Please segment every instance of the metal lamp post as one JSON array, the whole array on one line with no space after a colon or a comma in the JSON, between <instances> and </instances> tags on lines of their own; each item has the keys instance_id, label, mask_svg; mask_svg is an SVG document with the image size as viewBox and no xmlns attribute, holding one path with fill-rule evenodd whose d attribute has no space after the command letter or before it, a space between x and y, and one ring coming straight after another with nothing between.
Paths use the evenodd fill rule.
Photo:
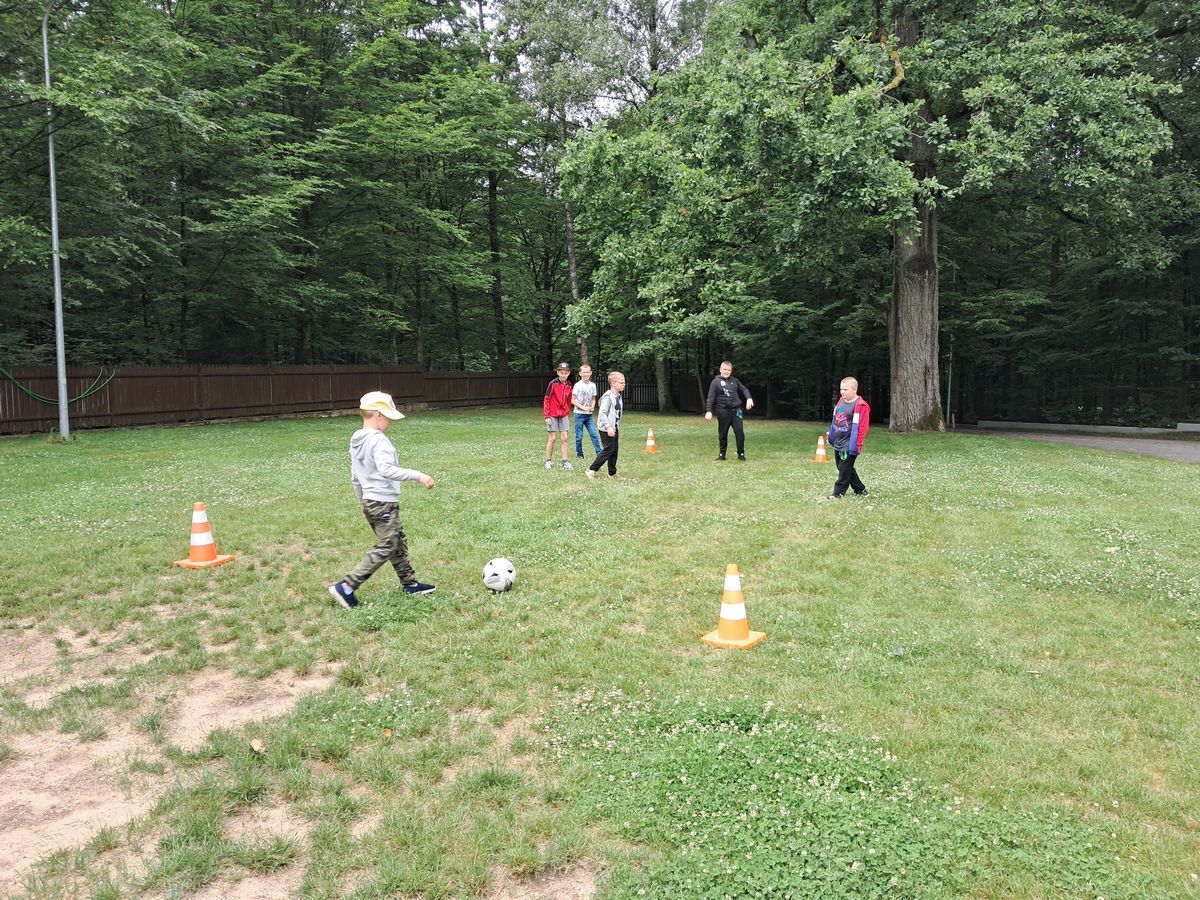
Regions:
<instances>
[{"instance_id":1,"label":"metal lamp post","mask_svg":"<svg viewBox=\"0 0 1200 900\"><path fill-rule=\"evenodd\" d=\"M48 0L41 28L44 70L44 80L47 97L49 178L52 240L52 260L55 300L55 329L60 438L64 441L70 440L67 391L62 291L61 282L54 139L53 104L50 96L51 88L48 33L48 22L53 0Z\"/></svg>"}]
</instances>

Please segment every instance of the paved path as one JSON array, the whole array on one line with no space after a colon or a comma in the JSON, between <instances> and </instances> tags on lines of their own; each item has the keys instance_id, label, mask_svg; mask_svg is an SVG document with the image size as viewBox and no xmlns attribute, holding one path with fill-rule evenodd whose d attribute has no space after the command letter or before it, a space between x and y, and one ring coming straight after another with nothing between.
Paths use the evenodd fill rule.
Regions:
<instances>
[{"instance_id":1,"label":"paved path","mask_svg":"<svg viewBox=\"0 0 1200 900\"><path fill-rule=\"evenodd\" d=\"M1011 431L991 428L973 429L959 429L973 434L1071 444L1094 449L1125 452L1164 458L1181 462L1200 463L1200 441L1183 438L1155 438L1140 436L1126 437L1122 436L1020 431Z\"/></svg>"}]
</instances>

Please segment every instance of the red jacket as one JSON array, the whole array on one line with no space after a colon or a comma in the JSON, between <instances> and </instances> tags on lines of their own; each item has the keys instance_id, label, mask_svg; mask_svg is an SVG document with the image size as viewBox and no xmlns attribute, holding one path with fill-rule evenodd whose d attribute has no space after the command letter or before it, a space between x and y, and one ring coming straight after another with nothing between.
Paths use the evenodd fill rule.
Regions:
<instances>
[{"instance_id":1,"label":"red jacket","mask_svg":"<svg viewBox=\"0 0 1200 900\"><path fill-rule=\"evenodd\" d=\"M564 382L556 378L549 383L545 393L543 406L545 418L557 418L570 415L571 407L571 398L573 386L569 381Z\"/></svg>"}]
</instances>

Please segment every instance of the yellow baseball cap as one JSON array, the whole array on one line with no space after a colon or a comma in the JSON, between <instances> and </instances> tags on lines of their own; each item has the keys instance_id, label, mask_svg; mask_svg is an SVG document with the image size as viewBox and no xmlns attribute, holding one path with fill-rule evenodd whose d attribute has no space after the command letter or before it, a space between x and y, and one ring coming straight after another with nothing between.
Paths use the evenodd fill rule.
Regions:
<instances>
[{"instance_id":1,"label":"yellow baseball cap","mask_svg":"<svg viewBox=\"0 0 1200 900\"><path fill-rule=\"evenodd\" d=\"M381 391L373 391L361 396L359 409L367 411L376 411L380 412L390 419L395 420L403 419L404 415L396 409L391 395Z\"/></svg>"}]
</instances>

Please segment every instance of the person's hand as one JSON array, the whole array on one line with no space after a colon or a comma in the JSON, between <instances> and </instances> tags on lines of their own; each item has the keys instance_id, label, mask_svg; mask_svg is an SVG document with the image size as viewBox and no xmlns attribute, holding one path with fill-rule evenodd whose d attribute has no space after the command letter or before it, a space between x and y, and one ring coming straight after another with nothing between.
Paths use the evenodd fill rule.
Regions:
<instances>
[{"instance_id":1,"label":"person's hand","mask_svg":"<svg viewBox=\"0 0 1200 900\"><path fill-rule=\"evenodd\" d=\"M546 425L550 425L551 421L550 417L546 417L544 421Z\"/></svg>"},{"instance_id":2,"label":"person's hand","mask_svg":"<svg viewBox=\"0 0 1200 900\"><path fill-rule=\"evenodd\" d=\"M746 404L746 410L749 411L753 409L754 405L754 401L751 399L747 399Z\"/></svg>"},{"instance_id":3,"label":"person's hand","mask_svg":"<svg viewBox=\"0 0 1200 900\"><path fill-rule=\"evenodd\" d=\"M615 437L616 431L612 428L608 428L607 431L608 436L613 437Z\"/></svg>"},{"instance_id":4,"label":"person's hand","mask_svg":"<svg viewBox=\"0 0 1200 900\"><path fill-rule=\"evenodd\" d=\"M421 484L428 489L433 489L435 482L433 478L425 474L421 474L418 479Z\"/></svg>"},{"instance_id":5,"label":"person's hand","mask_svg":"<svg viewBox=\"0 0 1200 900\"><path fill-rule=\"evenodd\" d=\"M712 419L712 415L711 411L705 413L704 417L706 421L708 421Z\"/></svg>"}]
</instances>

